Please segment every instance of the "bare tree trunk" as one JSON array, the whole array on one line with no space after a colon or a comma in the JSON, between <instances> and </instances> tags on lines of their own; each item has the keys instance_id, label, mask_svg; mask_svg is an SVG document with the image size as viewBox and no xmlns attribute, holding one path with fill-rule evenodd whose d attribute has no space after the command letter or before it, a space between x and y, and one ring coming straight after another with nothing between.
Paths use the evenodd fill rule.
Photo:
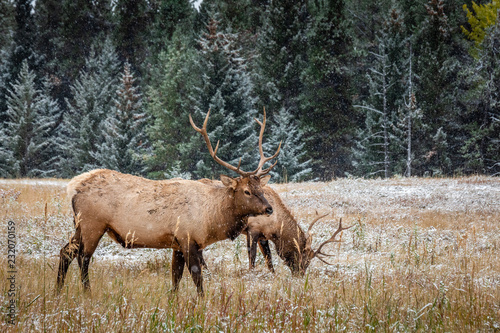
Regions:
<instances>
[{"instance_id":1,"label":"bare tree trunk","mask_svg":"<svg viewBox=\"0 0 500 333\"><path fill-rule=\"evenodd\" d=\"M406 106L408 110L407 117L407 155L406 168L405 177L411 177L411 169L412 159L411 155L412 151L412 120L413 114L416 108L416 101L412 86L412 49L410 43L410 48L409 71L409 83L408 94L409 100Z\"/></svg>"},{"instance_id":2,"label":"bare tree trunk","mask_svg":"<svg viewBox=\"0 0 500 333\"><path fill-rule=\"evenodd\" d=\"M388 88L387 81L387 74L386 70L387 66L386 61L387 63L387 56L388 55L384 54L383 59L383 74L382 72L383 78L383 124L384 146L384 174L385 178L389 178L389 141L387 127L388 127L387 106L387 92Z\"/></svg>"}]
</instances>

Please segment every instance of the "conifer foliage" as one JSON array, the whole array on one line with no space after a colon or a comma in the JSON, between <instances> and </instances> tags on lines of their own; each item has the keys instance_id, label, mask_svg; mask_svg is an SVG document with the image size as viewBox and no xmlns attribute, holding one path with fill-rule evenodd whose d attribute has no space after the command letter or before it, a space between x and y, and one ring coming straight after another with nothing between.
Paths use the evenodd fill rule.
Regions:
<instances>
[{"instance_id":1,"label":"conifer foliage","mask_svg":"<svg viewBox=\"0 0 500 333\"><path fill-rule=\"evenodd\" d=\"M59 128L59 147L61 151L59 166L61 174L68 177L77 173L90 170L101 165L101 161L96 160L95 155L98 148L98 144L103 142L102 123L112 111L114 95L117 89L119 62L113 46L109 40L103 46L102 51L98 51L98 46L96 45L87 59L85 69L81 71L78 79L72 87L73 100L66 100L69 110L64 116L63 122Z\"/></svg>"},{"instance_id":2,"label":"conifer foliage","mask_svg":"<svg viewBox=\"0 0 500 333\"><path fill-rule=\"evenodd\" d=\"M286 109L282 108L279 113L275 114L274 118L269 127L271 134L268 141L263 145L265 150L269 156L274 153L281 142L281 148L280 153L277 158L278 162L277 166L270 171L274 182L295 182L307 179L311 176L312 171L311 164L311 160L306 158L305 144L302 132L298 127L291 114Z\"/></svg>"},{"instance_id":3,"label":"conifer foliage","mask_svg":"<svg viewBox=\"0 0 500 333\"><path fill-rule=\"evenodd\" d=\"M222 159L246 169L253 169L258 158L258 126L252 118L261 119L263 107L267 112L268 125L264 137L266 153L274 152L280 140L283 144L278 165L273 171L275 181L329 180L351 174L364 177L421 176L481 173L496 175L500 174L500 117L499 0L472 1L468 0L355 0L205 0L200 3L188 0L112 1L0 0L0 177L42 176L70 177L93 168L104 167L155 178L215 178L226 171L208 156L204 142L189 124L189 113L199 126L211 109L208 131L214 145L220 140L218 154Z\"/></svg>"},{"instance_id":4,"label":"conifer foliage","mask_svg":"<svg viewBox=\"0 0 500 333\"><path fill-rule=\"evenodd\" d=\"M7 100L7 115L8 119L0 130L0 171L2 177L31 177L55 175L54 164L55 155L54 146L54 137L52 136L57 120L60 115L58 105L50 96L50 83L46 79L41 90L35 88L35 73L29 69L27 59L22 65L18 78L9 90Z\"/></svg>"},{"instance_id":5,"label":"conifer foliage","mask_svg":"<svg viewBox=\"0 0 500 333\"><path fill-rule=\"evenodd\" d=\"M242 57L241 52L235 42L237 37L229 31L221 30L217 18L217 14L213 13L207 24L206 29L198 40L200 48L198 56L199 71L201 78L200 82L196 85L191 97L193 114L196 123L201 124L208 110L212 110L209 122L209 133L212 140L220 140L220 145L218 153L222 159L234 165L238 164L241 157L241 166L243 170L254 168L258 152L255 147L258 141L256 127L253 118L257 116L252 82L246 66L246 60ZM192 131L189 149L192 160L191 169L197 177L215 177L226 171L212 160L206 153L205 143L196 132Z\"/></svg>"},{"instance_id":6,"label":"conifer foliage","mask_svg":"<svg viewBox=\"0 0 500 333\"><path fill-rule=\"evenodd\" d=\"M101 124L101 129L103 137L103 142L98 144L95 152L92 153L93 158L103 167L126 173L138 174L142 171L143 159L141 155L141 149L145 144L144 127L146 120L146 116L143 110L141 95L135 85L135 79L132 74L129 63L125 63L118 90L116 92L116 97L110 113L107 117Z\"/></svg>"}]
</instances>

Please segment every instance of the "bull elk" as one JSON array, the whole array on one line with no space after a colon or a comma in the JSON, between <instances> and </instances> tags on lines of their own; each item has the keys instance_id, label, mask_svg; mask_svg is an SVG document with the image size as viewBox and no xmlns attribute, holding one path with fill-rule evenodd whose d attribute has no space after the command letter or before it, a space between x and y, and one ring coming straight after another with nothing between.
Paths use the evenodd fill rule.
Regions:
<instances>
[{"instance_id":1,"label":"bull elk","mask_svg":"<svg viewBox=\"0 0 500 333\"><path fill-rule=\"evenodd\" d=\"M334 242L340 242L334 238L342 231L351 228L342 226L342 221L340 220L338 228L329 239L320 244L316 250L312 250L312 229L316 222L329 214L316 217L309 226L308 231L304 233L291 213L279 196L273 189L266 187L264 190L264 194L274 209L273 216L261 216L249 217L246 229L242 231L247 237L247 245L250 269L255 268L256 250L258 245L264 257L269 270L274 271L268 240L271 240L275 245L278 254L289 267L294 275L303 275L310 264L312 258L317 258L323 262L329 264L324 257L330 255L326 254L321 251L326 244Z\"/></svg>"},{"instance_id":2,"label":"bull elk","mask_svg":"<svg viewBox=\"0 0 500 333\"><path fill-rule=\"evenodd\" d=\"M208 112L201 129L197 127L189 115L190 123L196 131L202 134L210 154L216 162L240 175L237 179L221 175L222 186L187 180L168 180L154 181L135 176L104 169L94 170L74 177L67 186L67 192L71 202L74 215L75 233L61 250L57 281L57 291L61 292L69 265L77 257L84 290L91 291L88 272L90 260L102 236L106 233L114 240L126 248L173 248L171 273L173 290L177 290L186 265L199 292L203 296L202 267L203 263L202 250L212 243L229 238L234 239L241 233L249 216L272 214L273 209L264 196L263 189L270 177L267 173L275 166L276 162L266 169L262 169L266 163L277 157L281 144L274 155L267 157L263 153L262 140L266 120L265 109L263 121L256 120L260 125L259 146L260 160L256 169L247 173L217 157L218 143L214 151L207 133Z\"/></svg>"}]
</instances>

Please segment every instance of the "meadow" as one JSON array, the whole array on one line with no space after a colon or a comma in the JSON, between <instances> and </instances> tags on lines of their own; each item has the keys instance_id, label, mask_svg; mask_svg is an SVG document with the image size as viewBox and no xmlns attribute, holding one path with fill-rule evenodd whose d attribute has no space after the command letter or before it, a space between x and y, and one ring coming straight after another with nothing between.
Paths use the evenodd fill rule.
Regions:
<instances>
[{"instance_id":1,"label":"meadow","mask_svg":"<svg viewBox=\"0 0 500 333\"><path fill-rule=\"evenodd\" d=\"M385 180L339 179L334 181L271 185L281 196L305 230L317 212L331 214L316 224L313 247L327 239L337 227L339 219L353 228L343 232L342 242L328 245L325 251L334 254L330 266L314 259L304 278L294 278L272 248L276 274L269 273L259 253L256 270L249 270L244 236L210 245L203 253L208 266L204 273L205 298L198 298L194 284L186 270L178 293L171 293L170 266L171 250L125 249L104 235L90 265L91 295L84 295L76 260L71 265L63 292L59 295L54 294L59 252L73 232L73 222L63 180L0 180L0 298L1 314L0 331L5 332L206 332L292 332L296 331L319 332L500 332L500 186L500 178L475 176L451 178L394 178ZM8 237L15 237L15 272L12 284L8 256ZM10 324L9 305L12 299L15 303L14 325ZM15 297L8 296L13 284ZM9 226L16 229L9 233Z\"/></svg>"}]
</instances>

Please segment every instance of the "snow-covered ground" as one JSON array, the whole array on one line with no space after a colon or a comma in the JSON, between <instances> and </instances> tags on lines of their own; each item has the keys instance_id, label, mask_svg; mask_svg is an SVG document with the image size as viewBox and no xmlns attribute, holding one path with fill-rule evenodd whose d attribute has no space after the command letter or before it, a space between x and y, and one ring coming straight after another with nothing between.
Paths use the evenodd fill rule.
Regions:
<instances>
[{"instance_id":1,"label":"snow-covered ground","mask_svg":"<svg viewBox=\"0 0 500 333\"><path fill-rule=\"evenodd\" d=\"M317 309L316 317L328 322L336 318L332 308L356 331L362 331L365 325L366 306L379 313L381 319L397 313L401 325L399 330L411 330L422 315L427 316L426 323L434 326L433 316L449 316L458 311L456 316L481 321L480 328L500 328L497 315L500 285L500 178L484 177L466 177L447 179L396 179L382 180L340 179L332 182L271 185L289 207L304 230L317 213L332 213L314 225L313 249L330 237L337 227L339 218L353 227L343 233L342 242L326 246L323 251L335 255L327 259L334 265L327 265L315 258L309 266L307 279L294 278L272 247L276 275L268 272L262 256L258 256L256 270L248 270L245 236L212 244L203 251L209 269L203 271L206 286L212 293L206 310L219 313L217 309L211 309L214 299L219 299L222 291L245 300L248 306L262 303L248 295L263 295L273 302L289 302L286 311L279 303L258 312L248 311L249 318L266 318L265 313L276 311L293 312L300 302L303 309L310 308L313 300L317 300L312 307ZM18 260L20 283L27 286L25 304L37 299L42 289L32 286L46 276L52 286L55 282L59 252L74 231L73 223L62 180L0 180L0 230L6 230L9 219L15 222ZM96 251L90 268L94 275L92 283L105 293L97 300L105 305L95 311L107 319L116 307L116 300L107 302L108 297L115 297L122 283L130 283L126 289L127 297L143 297L132 291L138 288L168 288L172 285L168 278L171 250L139 249L127 250L104 235ZM24 311L26 323L41 318L41 307L33 313ZM195 291L192 282L186 278L182 289L186 296ZM76 267L71 272L72 288L81 286ZM147 298L135 299L141 309L151 307ZM78 319L85 310L76 297ZM141 310L131 312L128 318L146 316ZM61 316L59 306L54 306L50 316ZM170 319L165 302L159 311ZM0 237L0 247L6 248L6 237ZM304 295L308 305L299 299ZM73 306L71 300L64 306ZM320 313L329 313L324 319ZM48 214L44 215L46 203ZM484 313L489 316L485 322Z\"/></svg>"},{"instance_id":2,"label":"snow-covered ground","mask_svg":"<svg viewBox=\"0 0 500 333\"><path fill-rule=\"evenodd\" d=\"M0 187L3 185L8 185L10 186L18 184L21 185L28 185L49 186L55 186L64 187L68 184L68 180L58 179L0 179Z\"/></svg>"},{"instance_id":3,"label":"snow-covered ground","mask_svg":"<svg viewBox=\"0 0 500 333\"><path fill-rule=\"evenodd\" d=\"M304 230L317 210L320 213L334 212L315 226L315 245L328 238L335 229L340 217L344 218L345 224L354 224L353 228L345 232L342 244L333 251L338 255L332 261L345 265L354 272L364 268L367 260L373 265L387 261L387 256L409 243L414 238L437 253L450 246L457 246L457 242L474 228L475 243L470 245L478 249L500 243L500 182L499 178L477 177L429 179L408 178L381 180L341 179L326 183L314 182L272 185L296 217ZM58 214L49 217L47 225L40 223L41 217L27 217L18 223L19 251L32 257L41 257L43 247L48 257L57 257L60 249L67 241L73 231L71 215ZM169 259L169 250L138 249L130 250L124 249L105 235L93 257L98 261L124 262L128 265L144 265L149 261ZM212 266L224 262L247 267L247 260L244 235L233 242L228 240L211 245L204 252L207 263ZM64 187L67 180L28 180L0 180L0 185L27 185ZM335 269L315 260L310 268L319 272ZM274 263L279 266L283 265L273 248ZM68 205L61 194L58 205ZM11 202L12 209L17 203ZM261 256L258 261L263 265Z\"/></svg>"}]
</instances>

